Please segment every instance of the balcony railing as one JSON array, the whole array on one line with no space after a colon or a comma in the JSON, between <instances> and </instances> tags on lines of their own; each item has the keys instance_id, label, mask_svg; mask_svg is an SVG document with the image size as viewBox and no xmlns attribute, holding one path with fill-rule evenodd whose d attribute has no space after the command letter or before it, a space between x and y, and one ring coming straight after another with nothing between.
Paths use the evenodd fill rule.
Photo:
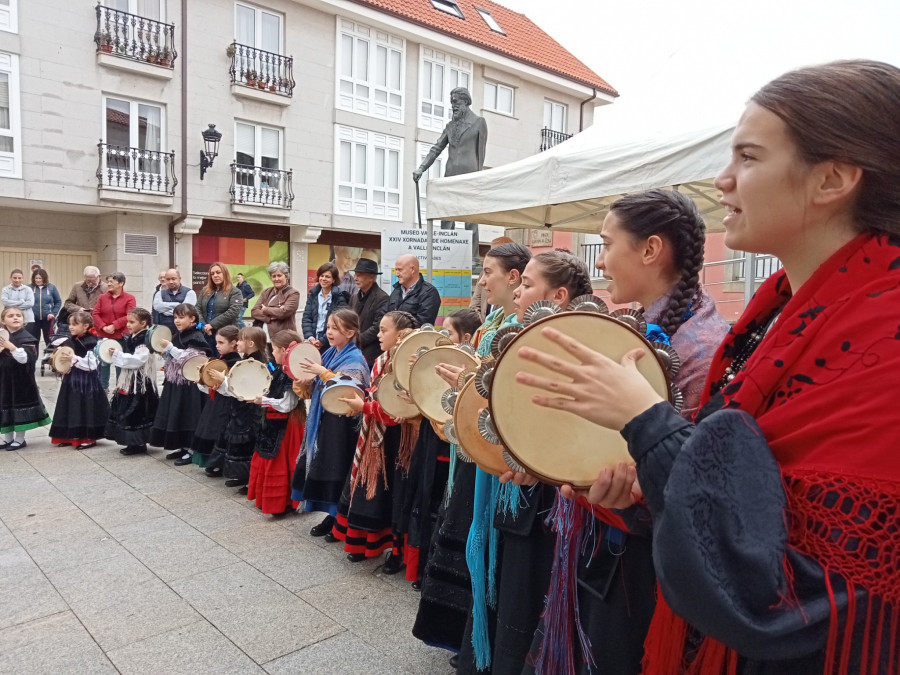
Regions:
<instances>
[{"instance_id":1,"label":"balcony railing","mask_svg":"<svg viewBox=\"0 0 900 675\"><path fill-rule=\"evenodd\" d=\"M590 271L591 280L604 279L602 272L595 267L595 263L600 253L602 247L602 243L596 243L594 244L585 244L581 246L582 253L581 258L585 263Z\"/></svg>"},{"instance_id":2,"label":"balcony railing","mask_svg":"<svg viewBox=\"0 0 900 675\"><path fill-rule=\"evenodd\" d=\"M755 281L761 281L766 279L772 274L783 267L781 261L777 258L773 256L764 254L757 254L752 256L752 263L755 268ZM746 264L751 258L750 254L743 253L739 253L739 257L732 259L734 263L734 278L736 281L745 279L745 270Z\"/></svg>"},{"instance_id":3,"label":"balcony railing","mask_svg":"<svg viewBox=\"0 0 900 675\"><path fill-rule=\"evenodd\" d=\"M232 58L230 69L231 82L291 97L296 83L292 74L293 66L293 58L233 42L225 52Z\"/></svg>"},{"instance_id":4,"label":"balcony railing","mask_svg":"<svg viewBox=\"0 0 900 675\"><path fill-rule=\"evenodd\" d=\"M545 127L541 129L541 140L540 151L544 151L572 137L572 135L550 129Z\"/></svg>"},{"instance_id":5,"label":"balcony railing","mask_svg":"<svg viewBox=\"0 0 900 675\"><path fill-rule=\"evenodd\" d=\"M97 4L96 8L97 26L94 38L98 52L108 53L128 59L156 64L163 67L172 68L177 55L174 45L174 25L164 23Z\"/></svg>"},{"instance_id":6,"label":"balcony railing","mask_svg":"<svg viewBox=\"0 0 900 675\"><path fill-rule=\"evenodd\" d=\"M96 174L99 188L121 189L169 195L174 195L177 180L174 173L175 161L174 152L162 152L108 144L101 141L98 145L99 163Z\"/></svg>"},{"instance_id":7,"label":"balcony railing","mask_svg":"<svg viewBox=\"0 0 900 675\"><path fill-rule=\"evenodd\" d=\"M239 164L235 162L231 164L232 178L230 192L232 203L268 206L290 209L294 198L292 190L292 171Z\"/></svg>"}]
</instances>

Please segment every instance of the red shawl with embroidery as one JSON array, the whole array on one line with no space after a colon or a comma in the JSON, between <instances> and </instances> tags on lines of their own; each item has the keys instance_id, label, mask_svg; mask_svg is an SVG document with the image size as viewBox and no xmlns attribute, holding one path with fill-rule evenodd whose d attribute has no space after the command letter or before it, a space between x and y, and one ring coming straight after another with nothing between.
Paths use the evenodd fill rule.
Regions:
<instances>
[{"instance_id":1,"label":"red shawl with embroidery","mask_svg":"<svg viewBox=\"0 0 900 675\"><path fill-rule=\"evenodd\" d=\"M788 545L819 563L826 571L840 575L847 582L850 600L845 621L841 622L833 603L824 672L847 674L851 650L863 650L861 673L877 672L879 655L889 643L894 654L900 622L900 483L898 404L900 373L900 236L862 234L840 249L793 295L783 270L766 280L717 352L708 377L704 403L749 335L782 307L779 317L740 373L723 390L725 405L755 416L782 471L787 501ZM735 668L736 655L707 637L687 672L716 675ZM671 662L673 644L652 646L648 639L645 673L669 672L660 663ZM853 589L864 589L869 597L864 635L852 633L856 615ZM656 634L677 634L679 629L671 626ZM661 599L657 614L669 614ZM786 584L791 584L790 570L786 568ZM784 594L789 600L793 590L787 587Z\"/></svg>"}]
</instances>

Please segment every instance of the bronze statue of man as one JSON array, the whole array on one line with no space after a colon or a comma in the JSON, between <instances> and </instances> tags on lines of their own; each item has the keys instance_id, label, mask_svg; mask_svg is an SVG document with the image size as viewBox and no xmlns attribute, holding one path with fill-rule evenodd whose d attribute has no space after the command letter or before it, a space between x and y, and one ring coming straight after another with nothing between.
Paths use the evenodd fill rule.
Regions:
<instances>
[{"instance_id":1,"label":"bronze statue of man","mask_svg":"<svg viewBox=\"0 0 900 675\"><path fill-rule=\"evenodd\" d=\"M485 120L470 110L472 100L467 88L459 87L451 90L450 97L452 118L417 170L413 172L413 179L417 182L449 144L448 156L444 176L453 176L483 170L487 138L487 126ZM472 231L473 271L480 267L478 232L478 223L465 223L466 230ZM453 229L454 225L452 221L442 221L441 229Z\"/></svg>"}]
</instances>

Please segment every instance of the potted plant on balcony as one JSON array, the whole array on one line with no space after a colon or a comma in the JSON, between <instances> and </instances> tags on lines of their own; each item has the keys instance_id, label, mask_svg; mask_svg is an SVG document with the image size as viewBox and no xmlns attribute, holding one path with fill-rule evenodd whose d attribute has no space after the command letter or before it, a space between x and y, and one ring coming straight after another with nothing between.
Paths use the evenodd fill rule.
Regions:
<instances>
[{"instance_id":1,"label":"potted plant on balcony","mask_svg":"<svg viewBox=\"0 0 900 675\"><path fill-rule=\"evenodd\" d=\"M105 30L100 33L100 48L102 52L107 53L112 53L113 42L110 33Z\"/></svg>"},{"instance_id":2,"label":"potted plant on balcony","mask_svg":"<svg viewBox=\"0 0 900 675\"><path fill-rule=\"evenodd\" d=\"M150 47L148 50L145 57L148 62L153 64L158 63L159 59L159 52L157 49Z\"/></svg>"},{"instance_id":3,"label":"potted plant on balcony","mask_svg":"<svg viewBox=\"0 0 900 675\"><path fill-rule=\"evenodd\" d=\"M266 89L266 81L261 78L257 80L257 85L259 89L264 90Z\"/></svg>"},{"instance_id":4,"label":"potted plant on balcony","mask_svg":"<svg viewBox=\"0 0 900 675\"><path fill-rule=\"evenodd\" d=\"M232 58L235 56L236 50L235 43L232 43L227 46L226 51L226 55L228 58Z\"/></svg>"},{"instance_id":5,"label":"potted plant on balcony","mask_svg":"<svg viewBox=\"0 0 900 675\"><path fill-rule=\"evenodd\" d=\"M275 83L276 82L273 82L269 84L268 89L271 92L275 92L277 91L277 87Z\"/></svg>"},{"instance_id":6,"label":"potted plant on balcony","mask_svg":"<svg viewBox=\"0 0 900 675\"><path fill-rule=\"evenodd\" d=\"M159 65L166 67L170 67L173 54L172 49L164 48L159 51Z\"/></svg>"},{"instance_id":7,"label":"potted plant on balcony","mask_svg":"<svg viewBox=\"0 0 900 675\"><path fill-rule=\"evenodd\" d=\"M257 76L257 72L253 70L249 70L245 72L245 78L248 86L252 87L256 86Z\"/></svg>"}]
</instances>

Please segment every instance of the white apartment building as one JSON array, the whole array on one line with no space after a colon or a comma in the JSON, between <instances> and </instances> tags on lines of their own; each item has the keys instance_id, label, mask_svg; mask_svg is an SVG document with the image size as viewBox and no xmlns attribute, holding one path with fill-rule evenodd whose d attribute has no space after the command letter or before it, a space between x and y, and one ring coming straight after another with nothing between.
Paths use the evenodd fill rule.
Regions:
<instances>
[{"instance_id":1,"label":"white apartment building","mask_svg":"<svg viewBox=\"0 0 900 675\"><path fill-rule=\"evenodd\" d=\"M80 279L82 266L96 263L104 273L122 270L139 305L148 307L159 270L177 263L187 284L204 278L209 263L219 260L253 278L273 258L290 262L295 287L306 289L306 276L339 246L377 259L382 228L413 226L417 220L413 172L450 118L449 91L457 85L470 88L474 111L486 118L489 130L487 167L515 161L560 141L593 123L593 107L613 102L616 91L522 15L487 0L104 0L99 4L86 0L0 1L0 270L41 264L63 293ZM221 136L211 167L203 167L204 132L213 123ZM501 233L494 228L482 228L482 244ZM439 160L429 176L443 174Z\"/></svg>"}]
</instances>

